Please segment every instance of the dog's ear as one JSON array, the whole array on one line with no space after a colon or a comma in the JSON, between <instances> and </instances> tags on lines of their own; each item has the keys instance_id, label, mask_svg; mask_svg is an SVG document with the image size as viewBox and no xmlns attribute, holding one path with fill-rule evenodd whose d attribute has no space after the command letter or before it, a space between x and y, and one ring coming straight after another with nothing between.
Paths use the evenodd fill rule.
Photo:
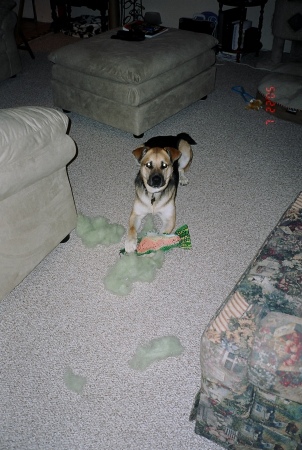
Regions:
<instances>
[{"instance_id":1,"label":"dog's ear","mask_svg":"<svg viewBox=\"0 0 302 450\"><path fill-rule=\"evenodd\" d=\"M171 147L165 147L165 151L167 152L170 157L170 158L173 163L180 158L181 154L181 153L178 149Z\"/></svg>"},{"instance_id":2,"label":"dog's ear","mask_svg":"<svg viewBox=\"0 0 302 450\"><path fill-rule=\"evenodd\" d=\"M137 159L139 163L149 149L149 147L144 146L140 146L142 147L136 148L136 149L132 151L132 153L136 159Z\"/></svg>"}]
</instances>

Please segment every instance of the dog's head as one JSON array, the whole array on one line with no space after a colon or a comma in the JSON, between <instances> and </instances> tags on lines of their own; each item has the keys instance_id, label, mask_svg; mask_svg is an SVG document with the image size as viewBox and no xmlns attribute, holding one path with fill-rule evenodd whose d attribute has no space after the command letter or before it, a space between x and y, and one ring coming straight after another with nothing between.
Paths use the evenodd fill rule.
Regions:
<instances>
[{"instance_id":1,"label":"dog's head","mask_svg":"<svg viewBox=\"0 0 302 450\"><path fill-rule=\"evenodd\" d=\"M161 191L165 189L169 182L173 173L173 164L181 157L181 152L177 149L170 147L161 148L157 147L153 148L143 146L136 149L132 152L140 165L140 171L145 187L149 193L153 193Z\"/></svg>"}]
</instances>

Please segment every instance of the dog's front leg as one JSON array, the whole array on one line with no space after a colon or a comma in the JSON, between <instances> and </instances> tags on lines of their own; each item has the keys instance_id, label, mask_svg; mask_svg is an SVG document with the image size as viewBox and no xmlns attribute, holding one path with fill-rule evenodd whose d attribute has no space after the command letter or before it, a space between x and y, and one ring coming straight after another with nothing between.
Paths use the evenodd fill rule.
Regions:
<instances>
[{"instance_id":1,"label":"dog's front leg","mask_svg":"<svg viewBox=\"0 0 302 450\"><path fill-rule=\"evenodd\" d=\"M184 172L184 169L180 169L179 167L179 182L181 186L186 186L189 182L189 181Z\"/></svg>"},{"instance_id":2,"label":"dog's front leg","mask_svg":"<svg viewBox=\"0 0 302 450\"><path fill-rule=\"evenodd\" d=\"M171 234L175 226L176 218L176 209L174 204L169 205L171 206L165 208L165 210L160 212L159 214L162 221L162 224L161 233Z\"/></svg>"},{"instance_id":3,"label":"dog's front leg","mask_svg":"<svg viewBox=\"0 0 302 450\"><path fill-rule=\"evenodd\" d=\"M140 227L144 215L139 215L133 210L130 217L128 234L125 243L125 251L128 253L134 252L136 250L137 246L137 232Z\"/></svg>"}]
</instances>

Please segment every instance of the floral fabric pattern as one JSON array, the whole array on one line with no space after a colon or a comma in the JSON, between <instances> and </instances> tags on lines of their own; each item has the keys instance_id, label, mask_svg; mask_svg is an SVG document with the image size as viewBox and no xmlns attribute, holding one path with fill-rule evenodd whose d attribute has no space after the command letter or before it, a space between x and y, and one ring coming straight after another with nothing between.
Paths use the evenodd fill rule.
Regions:
<instances>
[{"instance_id":1,"label":"floral fabric pattern","mask_svg":"<svg viewBox=\"0 0 302 450\"><path fill-rule=\"evenodd\" d=\"M283 216L233 290L221 306L203 334L201 341L201 388L197 395L190 419L195 421L195 432L231 450L258 449L287 450L302 450L302 192Z\"/></svg>"}]
</instances>

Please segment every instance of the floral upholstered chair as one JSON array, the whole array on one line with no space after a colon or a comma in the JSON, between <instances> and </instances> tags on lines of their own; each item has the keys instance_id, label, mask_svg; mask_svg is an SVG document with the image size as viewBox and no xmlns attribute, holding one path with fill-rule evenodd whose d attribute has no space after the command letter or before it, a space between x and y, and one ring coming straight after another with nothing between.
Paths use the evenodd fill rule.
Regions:
<instances>
[{"instance_id":1,"label":"floral upholstered chair","mask_svg":"<svg viewBox=\"0 0 302 450\"><path fill-rule=\"evenodd\" d=\"M201 388L197 395L190 419L196 421L195 432L231 450L258 449L285 450L302 450L302 192L284 215L271 233L253 261L208 326L201 339Z\"/></svg>"}]
</instances>

